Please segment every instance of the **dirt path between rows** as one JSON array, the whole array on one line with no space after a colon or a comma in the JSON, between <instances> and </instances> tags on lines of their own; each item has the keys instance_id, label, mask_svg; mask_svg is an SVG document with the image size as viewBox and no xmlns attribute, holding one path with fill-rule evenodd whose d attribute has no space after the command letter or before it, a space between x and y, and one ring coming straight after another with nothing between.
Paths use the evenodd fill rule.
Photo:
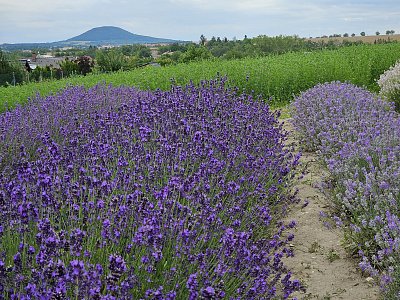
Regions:
<instances>
[{"instance_id":1,"label":"dirt path between rows","mask_svg":"<svg viewBox=\"0 0 400 300\"><path fill-rule=\"evenodd\" d=\"M294 257L284 260L288 267L293 273L293 278L299 279L306 287L306 293L299 292L291 296L300 299L347 299L351 300L366 299L370 300L379 299L379 288L373 284L372 278L363 277L357 265L357 260L349 257L341 243L343 235L342 230L335 228L328 229L323 223L320 216L320 211L329 211L329 201L323 193L316 187L327 174L327 170L323 168L319 162L317 154L303 152L300 168L305 167L305 176L297 182L296 186L299 190L300 203L293 207L285 221L296 220L298 225L294 233L295 238L291 246L294 250ZM293 145L299 150L299 144L296 138L296 134L288 118L284 122L284 129L289 132L288 145ZM303 207L305 201L309 201L308 205Z\"/></svg>"}]
</instances>

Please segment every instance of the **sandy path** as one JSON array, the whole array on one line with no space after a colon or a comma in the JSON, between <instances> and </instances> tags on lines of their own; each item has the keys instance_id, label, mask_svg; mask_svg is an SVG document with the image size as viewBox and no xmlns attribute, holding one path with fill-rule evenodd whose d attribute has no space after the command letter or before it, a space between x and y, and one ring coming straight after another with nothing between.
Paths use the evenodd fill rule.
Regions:
<instances>
[{"instance_id":1,"label":"sandy path","mask_svg":"<svg viewBox=\"0 0 400 300\"><path fill-rule=\"evenodd\" d=\"M297 182L296 186L299 190L300 203L293 207L289 213L287 220L296 220L298 224L295 233L295 238L292 245L295 256L284 261L293 273L293 277L300 279L307 289L306 293L297 293L292 296L301 299L347 299L351 300L366 299L370 300L379 299L379 289L371 283L372 278L363 277L357 266L357 261L349 257L341 245L343 234L339 229L329 229L324 226L320 216L320 211L329 211L329 199L315 187L328 172L321 166L315 153L303 153L300 167L306 166L305 177ZM286 118L284 128L290 132L288 143L298 147L294 131L289 119ZM305 200L310 201L306 207L302 207Z\"/></svg>"}]
</instances>

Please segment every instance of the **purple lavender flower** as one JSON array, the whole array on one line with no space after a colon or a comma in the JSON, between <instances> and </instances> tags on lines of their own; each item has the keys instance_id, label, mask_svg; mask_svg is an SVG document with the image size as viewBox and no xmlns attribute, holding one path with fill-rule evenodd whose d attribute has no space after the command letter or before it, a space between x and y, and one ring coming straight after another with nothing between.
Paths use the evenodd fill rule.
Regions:
<instances>
[{"instance_id":1,"label":"purple lavender flower","mask_svg":"<svg viewBox=\"0 0 400 300\"><path fill-rule=\"evenodd\" d=\"M170 91L140 91L134 88L99 85L89 89L70 86L58 94L45 98L39 97L26 106L0 116L0 149L21 154L2 159L0 166L0 214L4 233L16 232L2 262L15 258L12 268L17 272L0 271L5 274L0 282L8 292L14 282L19 281L21 297L31 297L35 293L45 299L53 297L73 297L81 299L148 299L246 298L249 290L253 298L271 298L281 290L279 280L288 274L281 258L289 253L284 247L294 236L285 232L296 224L282 225L279 221L286 209L295 200L289 188L300 156L284 145L286 135L277 119L266 104L236 90L225 88L225 78L202 82L198 88L192 84L185 87L173 86ZM284 293L289 294L300 287L288 284ZM26 252L26 261L18 258L17 251L22 255Z\"/></svg>"},{"instance_id":2,"label":"purple lavender flower","mask_svg":"<svg viewBox=\"0 0 400 300\"><path fill-rule=\"evenodd\" d=\"M398 267L400 259L400 240L398 200L400 195L399 189L400 181L400 118L391 105L364 89L347 83L333 82L318 85L295 98L293 123L302 136L302 140L306 148L320 152L332 176L334 197L334 204L342 211L341 218L334 216L334 221L339 227L347 223L351 230L347 236L355 252L359 251L361 260L360 268L372 276L378 276L380 269L385 292L393 290L390 286L399 286L400 276L388 277L389 269Z\"/></svg>"}]
</instances>

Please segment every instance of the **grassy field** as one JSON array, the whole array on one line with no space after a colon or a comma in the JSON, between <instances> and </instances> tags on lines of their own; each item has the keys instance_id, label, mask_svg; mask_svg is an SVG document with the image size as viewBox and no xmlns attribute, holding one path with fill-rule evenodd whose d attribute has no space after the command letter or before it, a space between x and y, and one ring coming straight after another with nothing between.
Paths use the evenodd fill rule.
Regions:
<instances>
[{"instance_id":1,"label":"grassy field","mask_svg":"<svg viewBox=\"0 0 400 300\"><path fill-rule=\"evenodd\" d=\"M21 86L0 88L0 112L25 102L29 97L33 97L37 94L44 96L57 92L69 85L83 85L87 87L93 86L102 81L115 86L124 85L153 90L158 89L166 90L170 89L172 78L178 84L182 85L187 83L191 80L197 84L202 80L214 78L218 74L228 76L229 84L250 93L261 96L265 99L270 99L273 106L278 107L287 103L296 95L318 83L333 81L348 81L360 86L364 86L373 91L379 90L376 81L380 75L400 58L400 44L394 43L390 44L370 45L362 45L342 48L337 50L325 50L316 52L294 53L267 57L225 61L219 60L209 60L159 68L148 67L127 72L120 72L109 74L98 74L81 77L68 78L64 80L25 84Z\"/></svg>"}]
</instances>

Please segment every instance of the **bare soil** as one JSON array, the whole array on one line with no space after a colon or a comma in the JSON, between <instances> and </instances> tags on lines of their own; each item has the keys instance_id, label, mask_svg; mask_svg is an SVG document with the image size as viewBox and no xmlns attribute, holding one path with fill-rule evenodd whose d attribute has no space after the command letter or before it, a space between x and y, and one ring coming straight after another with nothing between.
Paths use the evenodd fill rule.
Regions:
<instances>
[{"instance_id":1,"label":"bare soil","mask_svg":"<svg viewBox=\"0 0 400 300\"><path fill-rule=\"evenodd\" d=\"M299 292L292 296L301 299L346 299L351 300L366 299L370 300L379 299L379 289L374 283L372 278L363 276L358 268L356 259L350 257L346 252L341 242L343 238L343 232L336 228L327 229L320 217L320 211L330 211L330 202L317 186L328 173L321 164L318 155L314 153L303 152L300 166L305 168L305 176L297 182L296 186L299 190L298 196L301 200L296 206L292 208L285 221L296 220L298 225L294 232L295 238L291 246L294 251L294 256L285 260L288 267L293 273L293 277L299 279L306 287L306 293ZM285 119L284 127L289 133L288 143L299 149L299 143L296 138L296 134L289 119ZM305 201L310 201L307 206L303 207Z\"/></svg>"},{"instance_id":2,"label":"bare soil","mask_svg":"<svg viewBox=\"0 0 400 300\"><path fill-rule=\"evenodd\" d=\"M307 39L313 42L324 42L326 43L330 41L341 43L344 41L353 42L362 41L363 43L372 44L376 42L387 41L399 41L400 39L400 34L395 34L391 35L370 35L366 36L342 37L330 37L322 38L324 37L313 38Z\"/></svg>"}]
</instances>

